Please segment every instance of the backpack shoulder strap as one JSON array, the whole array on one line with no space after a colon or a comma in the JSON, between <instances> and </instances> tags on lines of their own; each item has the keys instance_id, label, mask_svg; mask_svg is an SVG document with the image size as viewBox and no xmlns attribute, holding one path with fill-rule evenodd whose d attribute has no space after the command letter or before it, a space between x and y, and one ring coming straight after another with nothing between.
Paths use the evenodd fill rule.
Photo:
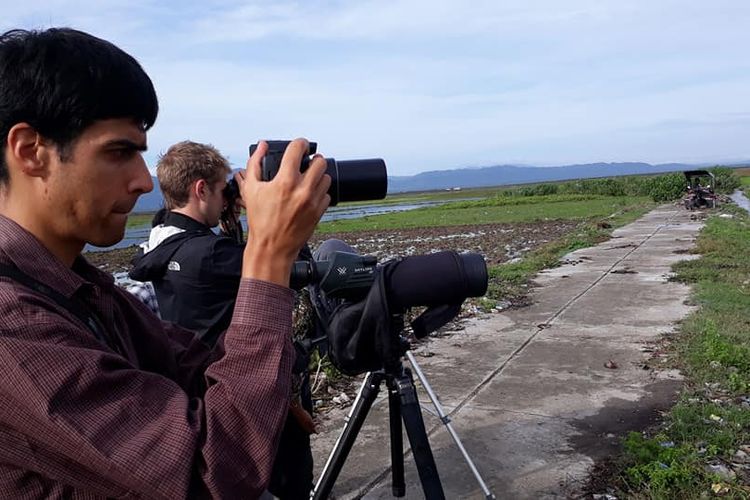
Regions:
<instances>
[{"instance_id":1,"label":"backpack shoulder strap","mask_svg":"<svg viewBox=\"0 0 750 500\"><path fill-rule=\"evenodd\" d=\"M15 281L32 290L51 299L59 305L70 312L80 320L95 336L99 341L114 349L110 342L106 341L108 336L101 320L95 313L77 301L70 299L64 295L24 273L14 266L6 264L0 263L0 276L8 277Z\"/></svg>"}]
</instances>

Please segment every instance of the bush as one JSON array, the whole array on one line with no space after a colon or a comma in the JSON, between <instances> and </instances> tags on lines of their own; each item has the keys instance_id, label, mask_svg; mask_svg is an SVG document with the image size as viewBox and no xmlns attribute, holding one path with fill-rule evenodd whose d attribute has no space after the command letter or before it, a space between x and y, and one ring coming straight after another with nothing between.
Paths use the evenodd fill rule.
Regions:
<instances>
[{"instance_id":1,"label":"bush","mask_svg":"<svg viewBox=\"0 0 750 500\"><path fill-rule=\"evenodd\" d=\"M673 173L649 178L647 184L648 195L656 202L669 201L681 198L685 192L686 188L686 183L684 174L680 173Z\"/></svg>"},{"instance_id":2,"label":"bush","mask_svg":"<svg viewBox=\"0 0 750 500\"><path fill-rule=\"evenodd\" d=\"M714 191L718 193L730 193L741 186L741 182L740 178L732 168L717 166L709 170L715 175L715 182Z\"/></svg>"},{"instance_id":3,"label":"bush","mask_svg":"<svg viewBox=\"0 0 750 500\"><path fill-rule=\"evenodd\" d=\"M557 194L564 195L638 196L648 196L657 202L669 201L679 199L684 195L686 188L686 182L683 172L651 176L633 176L609 178L599 178L583 179L553 184L549 183L528 185L513 189L504 190L501 194L505 197L524 196L544 196ZM732 169L725 167L716 167L711 170L716 177L716 192L730 192L740 186L741 180Z\"/></svg>"},{"instance_id":4,"label":"bush","mask_svg":"<svg viewBox=\"0 0 750 500\"><path fill-rule=\"evenodd\" d=\"M558 194L558 185L554 184L535 184L537 185L525 186L518 189L518 194L522 196L540 196Z\"/></svg>"}]
</instances>

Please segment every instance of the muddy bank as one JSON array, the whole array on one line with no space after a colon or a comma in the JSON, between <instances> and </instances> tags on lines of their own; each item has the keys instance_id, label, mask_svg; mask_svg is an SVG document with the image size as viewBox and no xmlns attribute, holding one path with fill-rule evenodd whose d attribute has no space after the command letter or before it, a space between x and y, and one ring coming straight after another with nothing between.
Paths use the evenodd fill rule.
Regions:
<instances>
[{"instance_id":1,"label":"muddy bank","mask_svg":"<svg viewBox=\"0 0 750 500\"><path fill-rule=\"evenodd\" d=\"M337 238L347 242L362 254L375 255L381 262L397 256L407 256L445 250L451 250L481 253L486 259L488 266L495 265L517 258L573 230L581 222L571 221L543 221L532 223L497 224L483 224L412 229L333 233L324 235L314 234L310 242L314 248L327 238ZM100 252L86 252L86 257L91 263L108 272L118 272L127 271L131 266L130 262L136 253L137 247Z\"/></svg>"}]
</instances>

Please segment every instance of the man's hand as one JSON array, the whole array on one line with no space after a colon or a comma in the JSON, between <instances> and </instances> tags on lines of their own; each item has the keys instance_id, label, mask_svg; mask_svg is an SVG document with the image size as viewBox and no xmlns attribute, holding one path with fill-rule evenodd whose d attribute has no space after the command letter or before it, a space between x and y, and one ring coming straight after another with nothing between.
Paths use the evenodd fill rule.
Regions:
<instances>
[{"instance_id":1,"label":"man's hand","mask_svg":"<svg viewBox=\"0 0 750 500\"><path fill-rule=\"evenodd\" d=\"M242 277L259 279L288 286L291 266L303 244L310 238L320 218L330 203L330 197L327 193L331 183L331 177L325 174L326 162L322 156L315 154L304 174L299 171L303 156L307 155L308 141L304 139L296 139L290 143L285 152L278 172L270 182L261 181L261 161L268 148L267 142L259 142L258 147L247 163L246 170L237 173L235 177L239 185L242 198L247 209L248 229L248 240L243 259Z\"/></svg>"}]
</instances>

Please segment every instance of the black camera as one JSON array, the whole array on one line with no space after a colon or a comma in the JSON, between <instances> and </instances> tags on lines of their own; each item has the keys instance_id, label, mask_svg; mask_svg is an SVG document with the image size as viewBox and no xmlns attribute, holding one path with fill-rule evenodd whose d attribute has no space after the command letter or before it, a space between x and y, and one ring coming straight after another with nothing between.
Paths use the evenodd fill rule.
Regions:
<instances>
[{"instance_id":1,"label":"black camera","mask_svg":"<svg viewBox=\"0 0 750 500\"><path fill-rule=\"evenodd\" d=\"M232 207L237 199L242 197L241 195L237 181L232 177L227 183L223 191L223 196L229 207Z\"/></svg>"},{"instance_id":2,"label":"black camera","mask_svg":"<svg viewBox=\"0 0 750 500\"><path fill-rule=\"evenodd\" d=\"M387 172L384 160L380 159L367 159L340 161L330 158L326 158L327 165L326 172L331 178L332 182L328 193L331 198L330 206L334 206L340 202L374 200L385 198L387 191ZM262 171L261 176L264 181L269 181L276 175L280 167L283 155L290 141L282 140L268 140L268 150L262 161ZM303 172L309 167L310 156L304 156L299 170ZM317 143L310 141L308 155L314 155L317 150ZM257 150L257 143L249 146L250 156Z\"/></svg>"},{"instance_id":3,"label":"black camera","mask_svg":"<svg viewBox=\"0 0 750 500\"><path fill-rule=\"evenodd\" d=\"M238 183L233 177L227 183L222 192L226 205L220 215L220 222L222 226L222 233L240 243L244 243L244 232L236 210L236 203L238 199L242 199Z\"/></svg>"}]
</instances>

